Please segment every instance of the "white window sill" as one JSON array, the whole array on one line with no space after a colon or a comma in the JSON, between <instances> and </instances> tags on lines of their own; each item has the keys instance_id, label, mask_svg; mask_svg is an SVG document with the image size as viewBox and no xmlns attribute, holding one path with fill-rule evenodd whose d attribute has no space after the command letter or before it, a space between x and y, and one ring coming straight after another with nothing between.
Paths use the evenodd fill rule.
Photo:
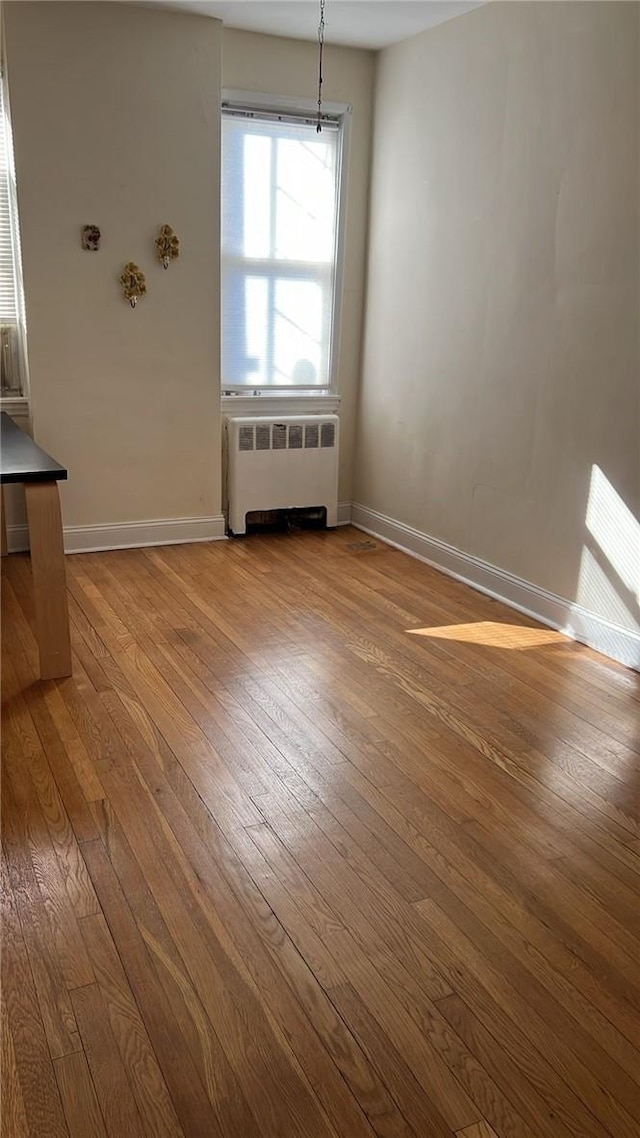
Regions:
<instances>
[{"instance_id":1,"label":"white window sill","mask_svg":"<svg viewBox=\"0 0 640 1138\"><path fill-rule=\"evenodd\" d=\"M282 415L334 414L338 412L340 404L340 396L333 393L304 394L300 393L263 393L259 395L250 395L238 394L221 396L222 415L263 415L267 416Z\"/></svg>"},{"instance_id":2,"label":"white window sill","mask_svg":"<svg viewBox=\"0 0 640 1138\"><path fill-rule=\"evenodd\" d=\"M6 412L13 417L15 416L28 417L30 412L29 399L24 396L2 396L0 399L0 410Z\"/></svg>"}]
</instances>

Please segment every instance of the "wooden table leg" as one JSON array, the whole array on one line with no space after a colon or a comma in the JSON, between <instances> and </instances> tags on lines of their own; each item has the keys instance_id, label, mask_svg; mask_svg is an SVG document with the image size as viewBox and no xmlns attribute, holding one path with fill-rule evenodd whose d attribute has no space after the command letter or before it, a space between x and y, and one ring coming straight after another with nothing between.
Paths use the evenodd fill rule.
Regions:
<instances>
[{"instance_id":1,"label":"wooden table leg","mask_svg":"<svg viewBox=\"0 0 640 1138\"><path fill-rule=\"evenodd\" d=\"M41 679L50 679L68 676L72 672L62 524L57 481L24 483L29 529L34 596Z\"/></svg>"},{"instance_id":2,"label":"wooden table leg","mask_svg":"<svg viewBox=\"0 0 640 1138\"><path fill-rule=\"evenodd\" d=\"M0 527L1 549L1 556L6 556L8 552L7 538L6 517L4 494L4 487L0 485Z\"/></svg>"}]
</instances>

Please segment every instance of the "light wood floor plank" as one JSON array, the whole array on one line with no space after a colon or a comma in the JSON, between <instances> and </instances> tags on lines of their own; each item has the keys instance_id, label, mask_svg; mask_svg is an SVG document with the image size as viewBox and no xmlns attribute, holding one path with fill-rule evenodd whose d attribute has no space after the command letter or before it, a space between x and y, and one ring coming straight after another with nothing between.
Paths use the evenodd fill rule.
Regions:
<instances>
[{"instance_id":1,"label":"light wood floor plank","mask_svg":"<svg viewBox=\"0 0 640 1138\"><path fill-rule=\"evenodd\" d=\"M2 1084L2 1108L0 1112L0 1135L4 1138L28 1138L29 1130L26 1111L18 1070L14 1047L8 1020L7 1011L4 1003L0 1011L2 1036L1 1040Z\"/></svg>"},{"instance_id":2,"label":"light wood floor plank","mask_svg":"<svg viewBox=\"0 0 640 1138\"><path fill-rule=\"evenodd\" d=\"M57 1081L71 1138L85 1138L89 1134L94 1138L106 1138L106 1132L94 1086L84 1052L77 1052L54 1060L54 1067Z\"/></svg>"},{"instance_id":3,"label":"light wood floor plank","mask_svg":"<svg viewBox=\"0 0 640 1138\"><path fill-rule=\"evenodd\" d=\"M106 1007L97 983L73 990L72 997L75 1015L78 1022L84 1048L100 1108L109 1138L127 1134L134 1138L145 1138L145 1128L139 1114L129 1079L113 1036Z\"/></svg>"},{"instance_id":4,"label":"light wood floor plank","mask_svg":"<svg viewBox=\"0 0 640 1138\"><path fill-rule=\"evenodd\" d=\"M130 1081L140 1114L144 1120L146 1129L160 1138L183 1138L183 1132L179 1123L138 1008L105 920L101 914L85 917L81 923L82 932L106 1009L114 1038Z\"/></svg>"},{"instance_id":5,"label":"light wood floor plank","mask_svg":"<svg viewBox=\"0 0 640 1138\"><path fill-rule=\"evenodd\" d=\"M67 1138L68 1132L53 1069L40 1009L4 855L1 863L2 879L2 945L1 970L3 1011L13 1047L14 1063L9 1052L9 1063L2 1067L3 1091L3 1127L5 1114L5 1093L12 1104L12 1112L22 1125L22 1114L26 1115L27 1133L34 1138ZM15 1086L16 1071L19 1085ZM22 1113L20 1101L25 1109Z\"/></svg>"}]
</instances>

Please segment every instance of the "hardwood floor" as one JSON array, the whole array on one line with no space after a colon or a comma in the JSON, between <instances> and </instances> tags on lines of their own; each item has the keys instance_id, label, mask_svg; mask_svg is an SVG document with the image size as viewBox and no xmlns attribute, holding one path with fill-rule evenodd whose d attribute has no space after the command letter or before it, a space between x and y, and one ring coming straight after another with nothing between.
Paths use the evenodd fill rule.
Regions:
<instances>
[{"instance_id":1,"label":"hardwood floor","mask_svg":"<svg viewBox=\"0 0 640 1138\"><path fill-rule=\"evenodd\" d=\"M67 557L74 672L68 680L38 682L28 559L18 554L3 561L3 908L2 1137L94 1138L271 1138L407 1138L629 1138L640 1133L640 924L639 919L640 677L349 528L336 532Z\"/></svg>"}]
</instances>

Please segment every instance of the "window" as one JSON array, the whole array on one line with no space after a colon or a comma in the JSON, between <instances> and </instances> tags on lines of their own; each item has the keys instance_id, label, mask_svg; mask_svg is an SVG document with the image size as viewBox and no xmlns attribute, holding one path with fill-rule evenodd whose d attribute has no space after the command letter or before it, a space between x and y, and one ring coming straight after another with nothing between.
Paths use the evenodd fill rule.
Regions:
<instances>
[{"instance_id":1,"label":"window","mask_svg":"<svg viewBox=\"0 0 640 1138\"><path fill-rule=\"evenodd\" d=\"M271 389L330 389L337 327L336 312L342 129L340 116L324 120L320 134L309 115L225 106L223 110L222 193L222 384L224 390Z\"/></svg>"},{"instance_id":2,"label":"window","mask_svg":"<svg viewBox=\"0 0 640 1138\"><path fill-rule=\"evenodd\" d=\"M17 205L11 132L3 75L0 71L0 383L2 396L16 396L22 393L22 364L23 310L17 218Z\"/></svg>"}]
</instances>

